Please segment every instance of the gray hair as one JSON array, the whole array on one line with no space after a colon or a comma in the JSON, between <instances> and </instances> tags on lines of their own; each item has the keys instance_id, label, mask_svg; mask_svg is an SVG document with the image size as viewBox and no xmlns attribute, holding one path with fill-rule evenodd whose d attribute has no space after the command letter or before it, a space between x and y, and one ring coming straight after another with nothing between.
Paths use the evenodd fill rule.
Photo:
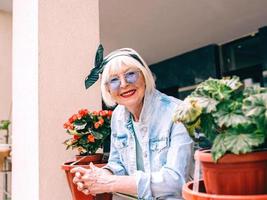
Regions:
<instances>
[{"instance_id":1,"label":"gray hair","mask_svg":"<svg viewBox=\"0 0 267 200\"><path fill-rule=\"evenodd\" d=\"M103 59L108 61L104 68L103 72L101 76L101 91L103 100L107 106L112 106L116 105L116 103L111 96L106 84L110 77L110 73L113 73L120 70L123 66L132 66L138 68L142 73L144 77L145 81L145 87L146 85L145 93L149 93L153 90L155 89L155 81L153 77L152 73L147 65L142 58L135 50L128 48L122 48L124 49L119 49L112 52Z\"/></svg>"}]
</instances>

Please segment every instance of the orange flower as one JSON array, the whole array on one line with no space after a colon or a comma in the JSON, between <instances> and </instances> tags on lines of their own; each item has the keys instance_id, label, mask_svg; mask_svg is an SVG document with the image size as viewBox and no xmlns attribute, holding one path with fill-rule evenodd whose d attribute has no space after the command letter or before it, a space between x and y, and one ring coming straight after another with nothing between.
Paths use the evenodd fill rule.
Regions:
<instances>
[{"instance_id":1,"label":"orange flower","mask_svg":"<svg viewBox=\"0 0 267 200\"><path fill-rule=\"evenodd\" d=\"M99 110L99 115L103 117L107 116L108 115L108 111L106 110L101 110L100 112Z\"/></svg>"},{"instance_id":2,"label":"orange flower","mask_svg":"<svg viewBox=\"0 0 267 200\"><path fill-rule=\"evenodd\" d=\"M112 114L112 110L109 110L108 112L108 116L111 116Z\"/></svg>"},{"instance_id":3,"label":"orange flower","mask_svg":"<svg viewBox=\"0 0 267 200\"><path fill-rule=\"evenodd\" d=\"M63 127L65 128L63 129L68 129L73 130L74 129L74 125L69 122L65 122L67 123L64 123Z\"/></svg>"},{"instance_id":4,"label":"orange flower","mask_svg":"<svg viewBox=\"0 0 267 200\"><path fill-rule=\"evenodd\" d=\"M78 115L77 113L77 118L80 119L84 116L83 115L79 113Z\"/></svg>"},{"instance_id":5,"label":"orange flower","mask_svg":"<svg viewBox=\"0 0 267 200\"><path fill-rule=\"evenodd\" d=\"M103 117L107 116L106 115L106 112L102 110L100 112L99 110L99 115Z\"/></svg>"},{"instance_id":6,"label":"orange flower","mask_svg":"<svg viewBox=\"0 0 267 200\"><path fill-rule=\"evenodd\" d=\"M99 122L95 122L97 123L94 123L94 127L95 129L99 128L100 125Z\"/></svg>"},{"instance_id":7,"label":"orange flower","mask_svg":"<svg viewBox=\"0 0 267 200\"><path fill-rule=\"evenodd\" d=\"M64 123L63 127L65 128L63 129L68 129L68 128L70 124L71 123L67 122L65 123Z\"/></svg>"},{"instance_id":8,"label":"orange flower","mask_svg":"<svg viewBox=\"0 0 267 200\"><path fill-rule=\"evenodd\" d=\"M95 142L95 139L93 135L91 134L87 136L88 141L91 142Z\"/></svg>"},{"instance_id":9,"label":"orange flower","mask_svg":"<svg viewBox=\"0 0 267 200\"><path fill-rule=\"evenodd\" d=\"M71 116L68 120L69 123L73 123L74 121L72 117Z\"/></svg>"},{"instance_id":10,"label":"orange flower","mask_svg":"<svg viewBox=\"0 0 267 200\"><path fill-rule=\"evenodd\" d=\"M73 130L74 130L74 125L72 124L70 124L68 128L68 129Z\"/></svg>"},{"instance_id":11,"label":"orange flower","mask_svg":"<svg viewBox=\"0 0 267 200\"><path fill-rule=\"evenodd\" d=\"M99 112L97 111L93 111L92 114L93 115L97 116L98 114L99 116Z\"/></svg>"},{"instance_id":12,"label":"orange flower","mask_svg":"<svg viewBox=\"0 0 267 200\"><path fill-rule=\"evenodd\" d=\"M83 117L84 116L88 114L88 110L86 109L82 109L78 111L78 114Z\"/></svg>"},{"instance_id":13,"label":"orange flower","mask_svg":"<svg viewBox=\"0 0 267 200\"><path fill-rule=\"evenodd\" d=\"M72 114L72 116L69 120L70 123L72 123L79 118L78 117L75 113L73 116Z\"/></svg>"},{"instance_id":14,"label":"orange flower","mask_svg":"<svg viewBox=\"0 0 267 200\"><path fill-rule=\"evenodd\" d=\"M101 117L99 117L99 119L98 123L101 125L105 124L104 123L104 119Z\"/></svg>"},{"instance_id":15,"label":"orange flower","mask_svg":"<svg viewBox=\"0 0 267 200\"><path fill-rule=\"evenodd\" d=\"M89 113L88 109L84 109L83 111L85 116L86 115Z\"/></svg>"}]
</instances>

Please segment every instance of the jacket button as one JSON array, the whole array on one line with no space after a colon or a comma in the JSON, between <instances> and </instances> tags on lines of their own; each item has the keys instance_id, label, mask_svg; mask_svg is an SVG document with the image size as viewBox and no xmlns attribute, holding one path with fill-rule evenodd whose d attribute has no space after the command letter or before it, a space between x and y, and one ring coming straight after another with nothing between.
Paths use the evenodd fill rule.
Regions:
<instances>
[{"instance_id":1,"label":"jacket button","mask_svg":"<svg viewBox=\"0 0 267 200\"><path fill-rule=\"evenodd\" d=\"M147 153L145 151L144 153L144 157L146 158L147 157Z\"/></svg>"},{"instance_id":2,"label":"jacket button","mask_svg":"<svg viewBox=\"0 0 267 200\"><path fill-rule=\"evenodd\" d=\"M147 127L143 127L142 130L143 132L147 132Z\"/></svg>"}]
</instances>

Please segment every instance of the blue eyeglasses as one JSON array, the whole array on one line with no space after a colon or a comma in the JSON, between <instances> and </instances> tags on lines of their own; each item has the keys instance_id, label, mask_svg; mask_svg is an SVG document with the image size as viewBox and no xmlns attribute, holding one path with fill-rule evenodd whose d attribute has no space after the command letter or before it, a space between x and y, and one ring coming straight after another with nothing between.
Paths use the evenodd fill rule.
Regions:
<instances>
[{"instance_id":1,"label":"blue eyeglasses","mask_svg":"<svg viewBox=\"0 0 267 200\"><path fill-rule=\"evenodd\" d=\"M129 84L133 84L138 80L140 73L140 71L130 71L123 74L124 78L125 81ZM121 81L119 77L120 76L114 76L112 77L111 77L107 83L107 84L111 90L119 90L119 89L121 85Z\"/></svg>"}]
</instances>

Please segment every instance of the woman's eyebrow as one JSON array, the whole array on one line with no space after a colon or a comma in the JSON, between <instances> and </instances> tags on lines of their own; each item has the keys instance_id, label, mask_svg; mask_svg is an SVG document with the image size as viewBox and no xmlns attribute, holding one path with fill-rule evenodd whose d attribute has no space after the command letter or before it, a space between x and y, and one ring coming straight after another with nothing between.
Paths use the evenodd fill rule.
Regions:
<instances>
[{"instance_id":1,"label":"woman's eyebrow","mask_svg":"<svg viewBox=\"0 0 267 200\"><path fill-rule=\"evenodd\" d=\"M137 68L130 67L126 69L121 73L120 74L116 73L112 73L108 76L112 77L117 76L121 74L124 74L130 71L134 71L139 69Z\"/></svg>"}]
</instances>

